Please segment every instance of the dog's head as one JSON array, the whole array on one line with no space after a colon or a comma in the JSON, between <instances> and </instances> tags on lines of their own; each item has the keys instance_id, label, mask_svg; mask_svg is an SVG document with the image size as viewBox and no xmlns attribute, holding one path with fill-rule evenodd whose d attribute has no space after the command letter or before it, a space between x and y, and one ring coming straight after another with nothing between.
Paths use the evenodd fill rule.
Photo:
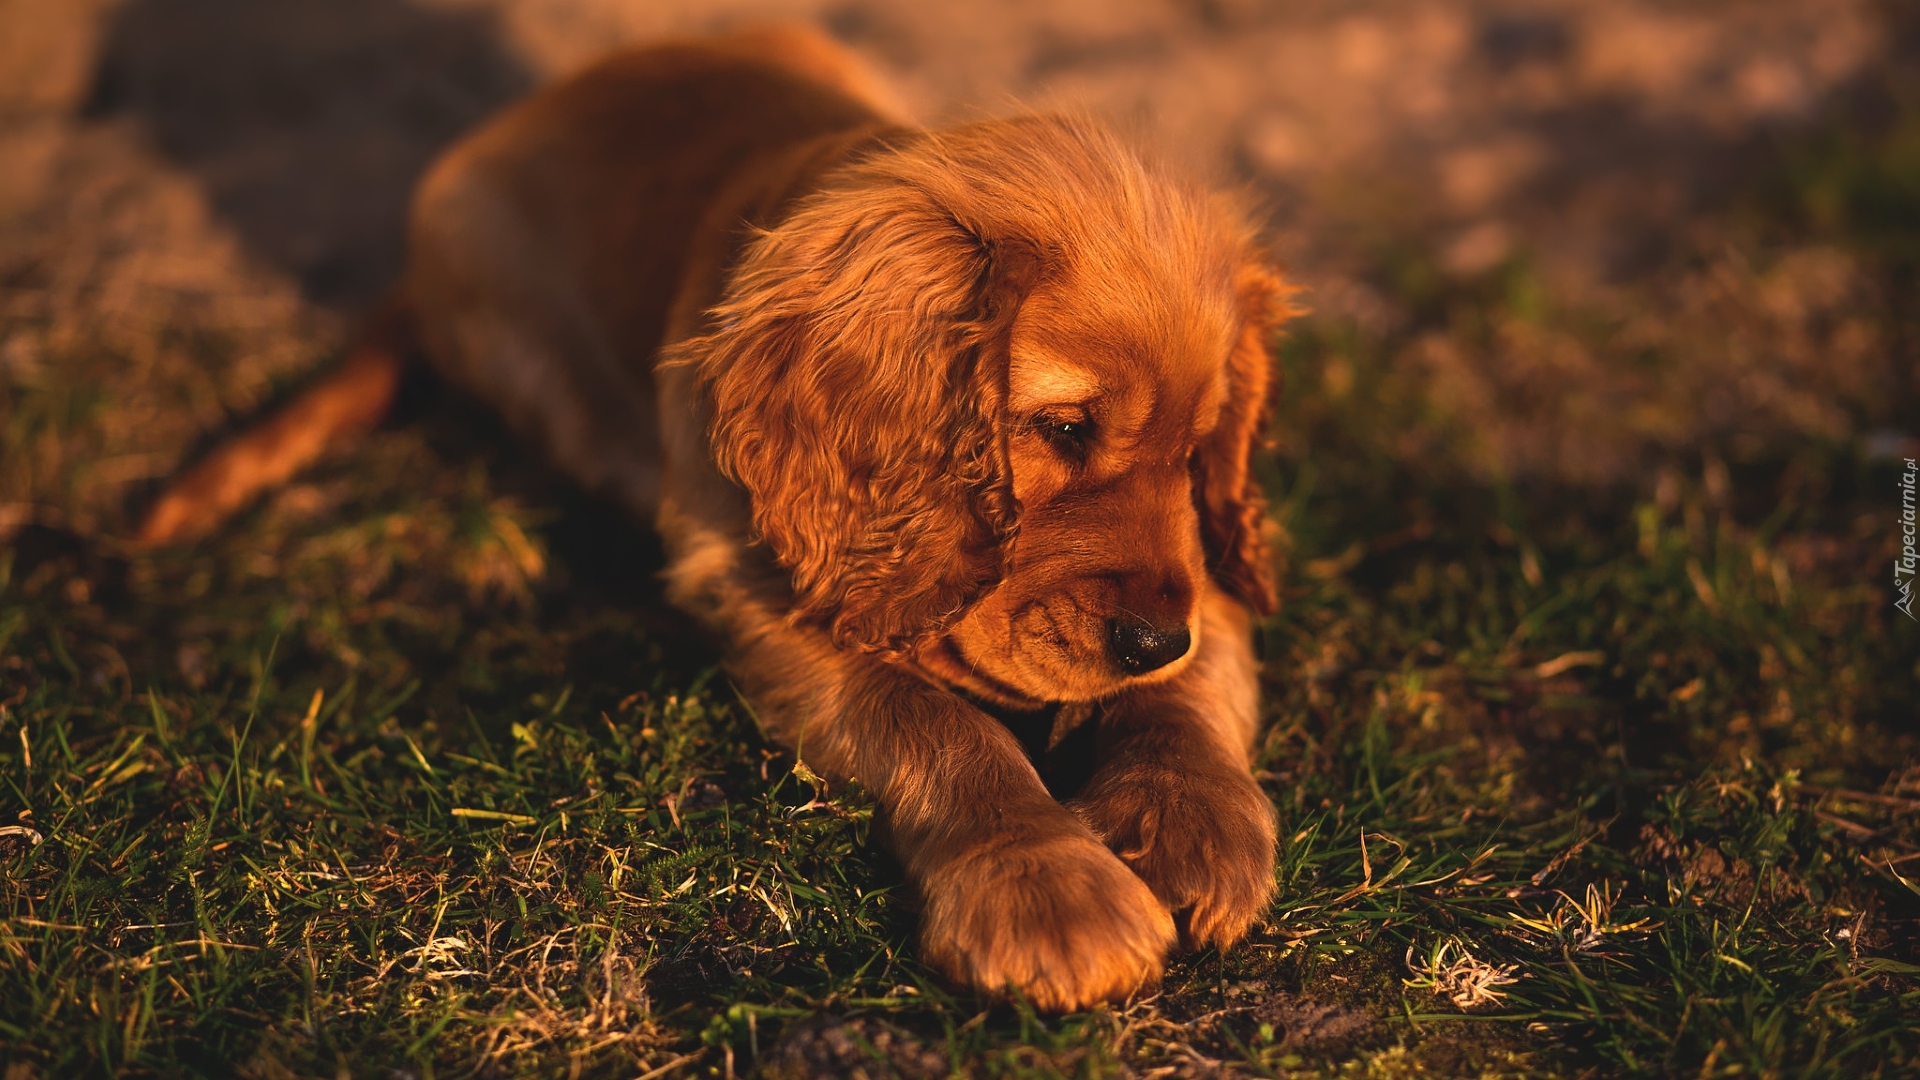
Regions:
<instances>
[{"instance_id":1,"label":"dog's head","mask_svg":"<svg viewBox=\"0 0 1920 1080\"><path fill-rule=\"evenodd\" d=\"M1032 117L913 137L848 167L748 248L715 315L717 329L695 349L713 413L712 444L721 467L751 494L755 526L792 577L795 617L825 623L838 644L911 661L949 684L1009 706L1094 699L1178 669L1197 643L1199 599L1208 580L1261 613L1275 603L1248 452L1265 419L1271 367L1266 341L1287 311L1279 279L1259 261L1239 216L1154 172L1097 127L1071 120Z\"/></svg>"}]
</instances>

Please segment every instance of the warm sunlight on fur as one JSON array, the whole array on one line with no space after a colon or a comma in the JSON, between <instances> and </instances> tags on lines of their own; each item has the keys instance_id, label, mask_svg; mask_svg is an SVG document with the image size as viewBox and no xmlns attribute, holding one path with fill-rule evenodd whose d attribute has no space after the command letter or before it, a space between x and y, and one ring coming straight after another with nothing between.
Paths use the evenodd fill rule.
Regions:
<instances>
[{"instance_id":1,"label":"warm sunlight on fur","mask_svg":"<svg viewBox=\"0 0 1920 1080\"><path fill-rule=\"evenodd\" d=\"M1025 116L930 132L906 127L852 58L809 32L778 31L621 54L509 110L449 151L422 181L413 206L409 276L392 306L437 372L480 399L571 477L657 525L668 545L671 596L726 642L729 666L764 728L832 782L859 781L879 799L885 832L924 901L923 955L957 981L1060 1011L1126 995L1158 978L1169 946L1231 945L1262 911L1272 886L1273 812L1248 771L1257 695L1251 619L1274 608L1260 492L1247 463L1272 395L1268 342L1290 309L1240 213L1164 173L1088 120ZM143 534L151 543L190 535L381 415L405 356L387 328L285 412L211 455L160 501ZM1063 804L1045 786L1006 721L1069 705L1098 733L1084 782Z\"/></svg>"}]
</instances>

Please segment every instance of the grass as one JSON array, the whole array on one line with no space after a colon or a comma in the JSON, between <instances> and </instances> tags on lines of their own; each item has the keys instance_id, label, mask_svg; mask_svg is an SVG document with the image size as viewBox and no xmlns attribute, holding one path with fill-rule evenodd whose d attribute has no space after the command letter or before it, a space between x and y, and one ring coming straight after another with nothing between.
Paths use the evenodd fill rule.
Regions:
<instances>
[{"instance_id":1,"label":"grass","mask_svg":"<svg viewBox=\"0 0 1920 1080\"><path fill-rule=\"evenodd\" d=\"M1257 760L1283 834L1276 905L1244 946L1176 960L1158 995L1072 1017L982 1005L934 979L913 957L913 906L857 792L824 799L803 766L756 735L749 711L650 583L651 542L518 459L507 440L455 403L437 402L267 503L203 549L132 557L102 531L31 525L0 546L0 1045L7 1080L78 1075L763 1075L1920 1076L1920 628L1892 609L1895 467L1860 440L1786 426L1687 430L1557 403L1638 470L1624 480L1512 466L1490 418L1433 389L1407 359L1435 341L1482 360L1542 340L1654 374L1686 369L1718 326L1670 313L1663 334L1560 297L1519 258L1465 281L1435 271L1415 237L1380 257L1411 316L1385 330L1309 318L1283 347L1288 393L1265 466L1287 552L1285 609L1261 629L1268 720ZM1762 283L1803 248L1842 251L1869 286L1847 309L1911 366L1915 318L1896 292L1914 280L1912 122L1793 149L1732 214L1741 260ZM83 340L35 377L2 388L10 495L53 507L88 500L125 424L96 376L127 359ZM1860 434L1914 422L1916 391L1870 365L1861 391L1836 370L1830 404ZM1634 391L1682 413L1694 385L1660 376ZM1656 309L1657 278L1628 305Z\"/></svg>"}]
</instances>

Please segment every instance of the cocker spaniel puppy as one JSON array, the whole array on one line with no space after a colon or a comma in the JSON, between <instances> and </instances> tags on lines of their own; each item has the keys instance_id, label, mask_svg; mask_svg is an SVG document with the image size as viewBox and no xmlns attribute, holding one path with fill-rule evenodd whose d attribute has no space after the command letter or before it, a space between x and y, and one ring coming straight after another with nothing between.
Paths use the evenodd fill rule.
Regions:
<instances>
[{"instance_id":1,"label":"cocker spaniel puppy","mask_svg":"<svg viewBox=\"0 0 1920 1080\"><path fill-rule=\"evenodd\" d=\"M858 62L812 32L786 29L615 56L507 111L447 152L417 189L405 284L359 348L304 395L185 474L149 515L142 536L155 543L203 532L241 501L382 415L411 341L443 376L479 397L576 480L657 525L670 553L670 596L724 641L728 665L767 731L834 783L857 780L878 798L885 837L923 901L922 956L957 981L1061 1011L1125 995L1157 978L1170 947L1232 944L1262 912L1273 886L1274 819L1248 768L1258 703L1251 620L1273 607L1260 496L1247 462L1270 396L1269 338L1288 311L1283 288L1234 210L1160 173L1090 122L1040 115L926 132L899 121ZM1038 719L1056 742L1078 724L1082 782L1056 799L1017 732Z\"/></svg>"}]
</instances>

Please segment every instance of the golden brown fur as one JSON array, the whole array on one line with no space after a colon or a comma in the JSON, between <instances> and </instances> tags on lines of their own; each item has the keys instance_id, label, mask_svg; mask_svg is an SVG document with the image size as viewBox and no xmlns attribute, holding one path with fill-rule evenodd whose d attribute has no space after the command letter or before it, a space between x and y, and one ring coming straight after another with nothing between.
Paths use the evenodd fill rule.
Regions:
<instances>
[{"instance_id":1,"label":"golden brown fur","mask_svg":"<svg viewBox=\"0 0 1920 1080\"><path fill-rule=\"evenodd\" d=\"M810 32L779 31L623 54L510 110L451 150L421 183L413 215L410 271L398 301L435 369L484 399L572 476L657 524L668 546L670 595L726 642L728 664L766 729L834 782L857 779L878 797L885 834L925 903L921 949L930 964L991 994L1013 988L1046 1009L1067 1009L1126 994L1156 978L1171 945L1232 944L1261 912L1272 887L1272 811L1248 771L1258 696L1250 623L1274 604L1249 453L1269 395L1268 337L1285 313L1284 290L1232 210L1163 176L1088 122L1031 116L926 133L901 123L854 60ZM144 536L157 542L205 529L240 498L374 417L392 388L365 372L398 353L369 346L311 396L354 399L354 408L297 404L195 467L156 508ZM1004 719L1062 708L1092 714L1092 776L1066 804L1054 799Z\"/></svg>"}]
</instances>

